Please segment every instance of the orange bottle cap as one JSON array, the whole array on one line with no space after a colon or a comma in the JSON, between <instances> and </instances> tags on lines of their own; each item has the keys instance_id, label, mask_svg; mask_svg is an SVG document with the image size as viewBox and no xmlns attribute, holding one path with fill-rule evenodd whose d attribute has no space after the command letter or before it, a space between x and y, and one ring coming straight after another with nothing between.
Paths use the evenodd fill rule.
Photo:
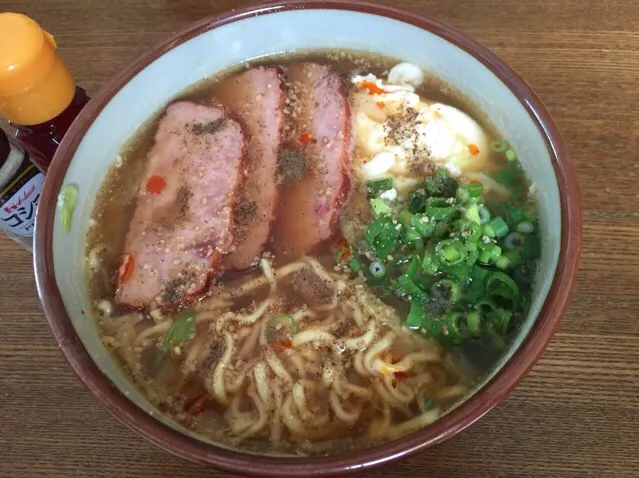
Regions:
<instances>
[{"instance_id":1,"label":"orange bottle cap","mask_svg":"<svg viewBox=\"0 0 639 478\"><path fill-rule=\"evenodd\" d=\"M64 111L71 102L75 93L75 83L67 68L56 53L56 45L53 37L42 29L35 21L24 15L15 13L0 13L0 113L13 123L21 125L33 125L43 123L54 118Z\"/></svg>"}]
</instances>

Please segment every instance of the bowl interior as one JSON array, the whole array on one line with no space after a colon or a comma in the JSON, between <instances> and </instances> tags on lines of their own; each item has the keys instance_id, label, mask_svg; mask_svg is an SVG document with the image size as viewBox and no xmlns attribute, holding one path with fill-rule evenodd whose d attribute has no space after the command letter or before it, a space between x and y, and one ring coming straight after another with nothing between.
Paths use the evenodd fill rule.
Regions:
<instances>
[{"instance_id":1,"label":"bowl interior","mask_svg":"<svg viewBox=\"0 0 639 478\"><path fill-rule=\"evenodd\" d=\"M548 294L558 261L561 235L561 213L558 183L544 137L526 109L514 94L483 63L453 44L432 33L400 21L373 14L332 9L283 11L247 17L204 32L168 50L135 75L106 105L94 120L78 147L66 172L63 184L74 183L79 186L79 199L70 234L64 231L56 214L53 233L53 253L55 276L66 310L83 345L102 372L134 403L170 426L188 434L187 430L163 416L131 384L102 344L91 311L85 280L84 257L87 232L96 195L109 168L115 161L121 148L140 126L184 89L215 73L254 58L295 50L347 49L378 53L414 63L447 82L473 102L514 146L529 177L536 185L543 239L542 257L530 312L517 338L489 376L478 387L483 386L515 352L532 326Z\"/></svg>"}]
</instances>

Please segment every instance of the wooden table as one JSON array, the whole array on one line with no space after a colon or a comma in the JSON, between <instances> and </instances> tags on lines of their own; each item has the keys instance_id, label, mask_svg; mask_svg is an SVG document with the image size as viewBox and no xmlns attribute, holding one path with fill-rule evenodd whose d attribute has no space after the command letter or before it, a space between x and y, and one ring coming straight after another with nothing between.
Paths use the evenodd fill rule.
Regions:
<instances>
[{"instance_id":1,"label":"wooden table","mask_svg":"<svg viewBox=\"0 0 639 478\"><path fill-rule=\"evenodd\" d=\"M639 473L639 257L636 246L639 241L639 115L639 3L632 0L542 0L531 2L516 0L406 0L393 3L434 16L474 36L502 56L535 88L554 116L567 141L578 169L584 205L584 241L583 258L576 295L554 340L533 371L507 400L473 427L452 440L418 456L383 469L369 476L488 477L638 477ZM37 300L30 255L8 239L0 237L0 477L121 477L126 476L183 477L226 476L173 456L148 443L110 416L79 383L54 343ZM0 0L0 11L20 11L34 17L56 36L61 53L78 80L90 93L150 45L203 16L253 3L249 1L155 0Z\"/></svg>"}]
</instances>

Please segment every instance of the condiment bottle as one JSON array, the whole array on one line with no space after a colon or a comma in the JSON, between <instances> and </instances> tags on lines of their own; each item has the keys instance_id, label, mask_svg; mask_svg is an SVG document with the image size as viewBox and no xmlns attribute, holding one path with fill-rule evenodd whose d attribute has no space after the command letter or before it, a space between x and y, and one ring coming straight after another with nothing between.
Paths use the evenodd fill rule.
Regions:
<instances>
[{"instance_id":1,"label":"condiment bottle","mask_svg":"<svg viewBox=\"0 0 639 478\"><path fill-rule=\"evenodd\" d=\"M28 155L17 143L10 141L4 132L0 129L0 229L4 230L9 236L28 250L32 251L36 212L41 190L44 180L44 176L29 159Z\"/></svg>"},{"instance_id":2,"label":"condiment bottle","mask_svg":"<svg viewBox=\"0 0 639 478\"><path fill-rule=\"evenodd\" d=\"M28 152L31 158L42 171L46 172L56 150L72 122L89 99L85 91L76 85L69 71L56 52L57 47L53 37L42 29L35 21L24 15L15 13L0 13L0 114L8 119L15 136Z\"/></svg>"}]
</instances>

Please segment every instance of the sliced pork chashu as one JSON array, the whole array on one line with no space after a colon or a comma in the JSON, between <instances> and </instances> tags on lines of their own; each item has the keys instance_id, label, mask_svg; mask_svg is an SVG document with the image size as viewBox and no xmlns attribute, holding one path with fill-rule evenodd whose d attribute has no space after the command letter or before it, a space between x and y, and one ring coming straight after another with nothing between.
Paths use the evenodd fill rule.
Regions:
<instances>
[{"instance_id":1,"label":"sliced pork chashu","mask_svg":"<svg viewBox=\"0 0 639 478\"><path fill-rule=\"evenodd\" d=\"M256 264L270 236L278 199L278 156L280 151L284 118L284 92L280 69L275 67L257 67L227 79L214 89L214 96L222 100L226 105L244 125L248 138L246 177L242 189L241 198L235 211L235 233L237 241L237 249L225 259L225 266L238 270L246 269Z\"/></svg>"},{"instance_id":2,"label":"sliced pork chashu","mask_svg":"<svg viewBox=\"0 0 639 478\"><path fill-rule=\"evenodd\" d=\"M148 154L148 165L140 184L135 209L125 241L124 252L119 270L116 297L117 302L135 308L145 308L153 304L166 307L176 307L204 292L210 280L220 269L224 256L233 250L234 242L232 220L246 165L246 140L241 124L226 116L222 109L204 106L186 101L179 101L170 105L159 122L153 146Z\"/></svg>"},{"instance_id":3,"label":"sliced pork chashu","mask_svg":"<svg viewBox=\"0 0 639 478\"><path fill-rule=\"evenodd\" d=\"M282 152L280 168L283 173L281 192L282 196L281 205L278 215L279 226L275 234L276 249L293 257L305 254L332 235L350 188L349 169L351 158L351 127L350 108L345 86L341 77L331 66L313 63L301 63L290 66L288 73L291 121L287 142Z\"/></svg>"}]
</instances>

